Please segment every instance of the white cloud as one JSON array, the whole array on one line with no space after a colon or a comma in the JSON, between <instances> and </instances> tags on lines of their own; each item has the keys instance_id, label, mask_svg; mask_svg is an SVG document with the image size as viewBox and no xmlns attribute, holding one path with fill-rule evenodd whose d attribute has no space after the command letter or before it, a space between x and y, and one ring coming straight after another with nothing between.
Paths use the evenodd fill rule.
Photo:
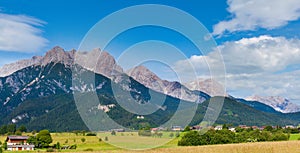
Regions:
<instances>
[{"instance_id":1,"label":"white cloud","mask_svg":"<svg viewBox=\"0 0 300 153\"><path fill-rule=\"evenodd\" d=\"M290 72L286 72L286 68L291 65L300 65L300 39L287 39L283 37L259 36L261 37L245 38L238 41L227 42L218 47L222 54L226 68L227 78L226 88L230 91L234 92L235 96L248 96L253 94L260 95L266 95L283 96L287 98L294 99L300 102L300 86L296 86L300 83L300 70L295 70ZM212 69L217 70L223 65L215 58L218 53L217 49L205 56L199 56L195 55L186 60L178 61L174 66L174 70L187 74L192 70L185 69L184 66L190 62L194 65L199 77L209 76L209 68L214 68ZM207 66L206 62L210 63L210 67Z\"/></svg>"},{"instance_id":2,"label":"white cloud","mask_svg":"<svg viewBox=\"0 0 300 153\"><path fill-rule=\"evenodd\" d=\"M0 50L4 51L25 52L36 52L45 47L48 41L47 39L46 39L41 36L42 32L38 27L44 26L45 22L35 18L23 15L10 15L8 14L0 13Z\"/></svg>"},{"instance_id":3,"label":"white cloud","mask_svg":"<svg viewBox=\"0 0 300 153\"><path fill-rule=\"evenodd\" d=\"M270 1L264 0L228 0L227 2L229 6L227 9L231 16L229 20L222 21L215 25L213 29L214 29L213 34L216 35L220 35L227 31L228 32L242 31L249 30L254 30L258 28L272 29L280 27L286 25L290 21L298 20L300 16L300 0L274 0Z\"/></svg>"},{"instance_id":4,"label":"white cloud","mask_svg":"<svg viewBox=\"0 0 300 153\"><path fill-rule=\"evenodd\" d=\"M246 38L233 42L227 42L220 46L219 47L223 55L225 63L227 66L227 73L238 74L244 73L245 74L253 73L270 72L270 73L280 71L284 69L289 65L300 64L300 40L296 39L287 39L282 37L259 36L261 37Z\"/></svg>"}]
</instances>

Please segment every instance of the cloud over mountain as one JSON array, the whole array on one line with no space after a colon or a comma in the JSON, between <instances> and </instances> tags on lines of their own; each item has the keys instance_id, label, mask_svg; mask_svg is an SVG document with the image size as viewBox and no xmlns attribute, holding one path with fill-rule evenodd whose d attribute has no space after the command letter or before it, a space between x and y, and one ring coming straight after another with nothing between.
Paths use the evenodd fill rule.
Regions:
<instances>
[{"instance_id":1,"label":"cloud over mountain","mask_svg":"<svg viewBox=\"0 0 300 153\"><path fill-rule=\"evenodd\" d=\"M300 0L275 0L271 1L257 0L227 0L228 6L227 10L230 14L229 20L225 20L218 23L213 27L213 34L217 35L221 35L226 32L230 32L251 30L255 30L259 28L272 29L287 25L288 22L298 20L300 16Z\"/></svg>"},{"instance_id":2,"label":"cloud over mountain","mask_svg":"<svg viewBox=\"0 0 300 153\"><path fill-rule=\"evenodd\" d=\"M300 60L300 39L288 39L284 37L273 37L264 35L258 37L246 38L236 41L225 42L223 45L218 46L218 48L222 54L226 68L227 86L226 84L227 91L235 96L247 96L247 94L274 95L288 97L292 100L296 100L300 103L299 88L300 87L294 86L300 82L299 76L300 72L299 70ZM209 72L210 68L217 69L223 65L219 65L215 58L214 58L218 51L214 51L205 56L201 56L194 55L188 60L183 60L178 62L174 65L174 69L188 73L191 70L182 69L183 65L187 64L190 62L196 65L198 76L204 76L209 77ZM206 63L210 63L210 65L205 65Z\"/></svg>"}]
</instances>

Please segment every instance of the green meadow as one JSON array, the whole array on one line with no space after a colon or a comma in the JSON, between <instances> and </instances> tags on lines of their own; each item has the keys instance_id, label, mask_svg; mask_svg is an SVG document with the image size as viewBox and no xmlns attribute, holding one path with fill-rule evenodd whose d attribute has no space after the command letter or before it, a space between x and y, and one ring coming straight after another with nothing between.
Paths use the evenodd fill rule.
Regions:
<instances>
[{"instance_id":1,"label":"green meadow","mask_svg":"<svg viewBox=\"0 0 300 153\"><path fill-rule=\"evenodd\" d=\"M53 141L52 145L58 142L63 146L70 146L76 144L78 149L74 150L60 150L60 152L90 152L121 153L129 153L134 151L125 149L126 148L134 148L138 150L143 153L174 153L178 152L189 153L196 153L200 152L211 153L251 153L255 152L260 153L300 153L300 141L295 141L300 138L300 134L290 134L290 141L272 142L266 142L246 143L236 144L216 145L212 145L189 147L181 147L177 146L178 138L170 138L170 132L164 132L162 137L146 137L138 136L137 132L124 132L113 135L109 132L104 133L98 133L97 136L84 136L81 134L77 135L73 133L53 133L51 134ZM155 146L156 145L161 145L153 149L143 150L143 149ZM0 141L3 142L6 138L6 136L0 136ZM34 152L47 152L44 148L43 150L37 150ZM31 133L23 134L24 135L31 135ZM7 152L13 153L10 151L4 151ZM105 141L105 136L107 138ZM113 143L114 145L110 144Z\"/></svg>"}]
</instances>

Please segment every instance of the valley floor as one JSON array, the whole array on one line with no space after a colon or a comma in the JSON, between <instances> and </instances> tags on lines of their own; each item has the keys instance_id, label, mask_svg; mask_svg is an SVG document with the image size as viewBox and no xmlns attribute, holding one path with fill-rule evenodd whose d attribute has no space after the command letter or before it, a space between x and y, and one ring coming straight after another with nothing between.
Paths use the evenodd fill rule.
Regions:
<instances>
[{"instance_id":1,"label":"valley floor","mask_svg":"<svg viewBox=\"0 0 300 153\"><path fill-rule=\"evenodd\" d=\"M184 147L168 148L164 148L148 150L140 151L124 150L120 150L104 151L107 153L129 153L133 152L146 153L300 153L300 141L284 141L282 142L265 142L249 143L237 144L215 145L200 146L192 147ZM100 152L103 153L103 151Z\"/></svg>"},{"instance_id":2,"label":"valley floor","mask_svg":"<svg viewBox=\"0 0 300 153\"><path fill-rule=\"evenodd\" d=\"M117 136L112 136L108 133L98 133L98 136L90 136L76 135L73 133L52 133L53 142L52 145L58 142L63 146L75 144L77 145L77 150L61 150L60 152L79 152L87 153L85 152L118 153L130 153L134 152L149 153L200 153L253 153L300 153L300 142L298 139L300 138L300 134L291 134L290 141L268 142L243 143L237 144L216 145L212 145L189 147L181 147L177 146L178 138L175 138L169 142L158 148L154 149L137 151L121 149L107 143L103 138L108 137L108 141L116 141L120 145L125 142L127 143L122 145L132 146L137 145L142 148L147 146L155 141L158 142L165 140L170 140L168 138L170 133L165 132L161 138L145 137L141 137L137 135L137 133L133 132L117 133ZM4 142L6 136L0 136L0 141ZM30 152L46 152L46 149L38 150ZM133 140L138 140L139 143L134 143ZM10 151L5 151L5 153L13 153ZM100 142L99 137L101 137L101 141ZM84 138L84 142L81 140ZM23 150L22 153L26 153Z\"/></svg>"}]
</instances>

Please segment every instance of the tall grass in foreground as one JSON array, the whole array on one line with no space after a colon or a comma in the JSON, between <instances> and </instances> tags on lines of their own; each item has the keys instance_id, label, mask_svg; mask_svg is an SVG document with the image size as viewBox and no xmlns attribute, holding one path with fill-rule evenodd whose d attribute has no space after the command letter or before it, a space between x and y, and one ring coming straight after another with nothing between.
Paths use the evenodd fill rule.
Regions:
<instances>
[{"instance_id":1,"label":"tall grass in foreground","mask_svg":"<svg viewBox=\"0 0 300 153\"><path fill-rule=\"evenodd\" d=\"M138 153L300 153L300 141L282 141L280 142L265 142L247 143L237 144L215 145L198 146L192 147L185 147L167 148L163 148L150 150L138 151ZM129 153L134 152L136 151L128 150L129 151L123 150L114 150L112 151L105 151L105 153Z\"/></svg>"}]
</instances>

